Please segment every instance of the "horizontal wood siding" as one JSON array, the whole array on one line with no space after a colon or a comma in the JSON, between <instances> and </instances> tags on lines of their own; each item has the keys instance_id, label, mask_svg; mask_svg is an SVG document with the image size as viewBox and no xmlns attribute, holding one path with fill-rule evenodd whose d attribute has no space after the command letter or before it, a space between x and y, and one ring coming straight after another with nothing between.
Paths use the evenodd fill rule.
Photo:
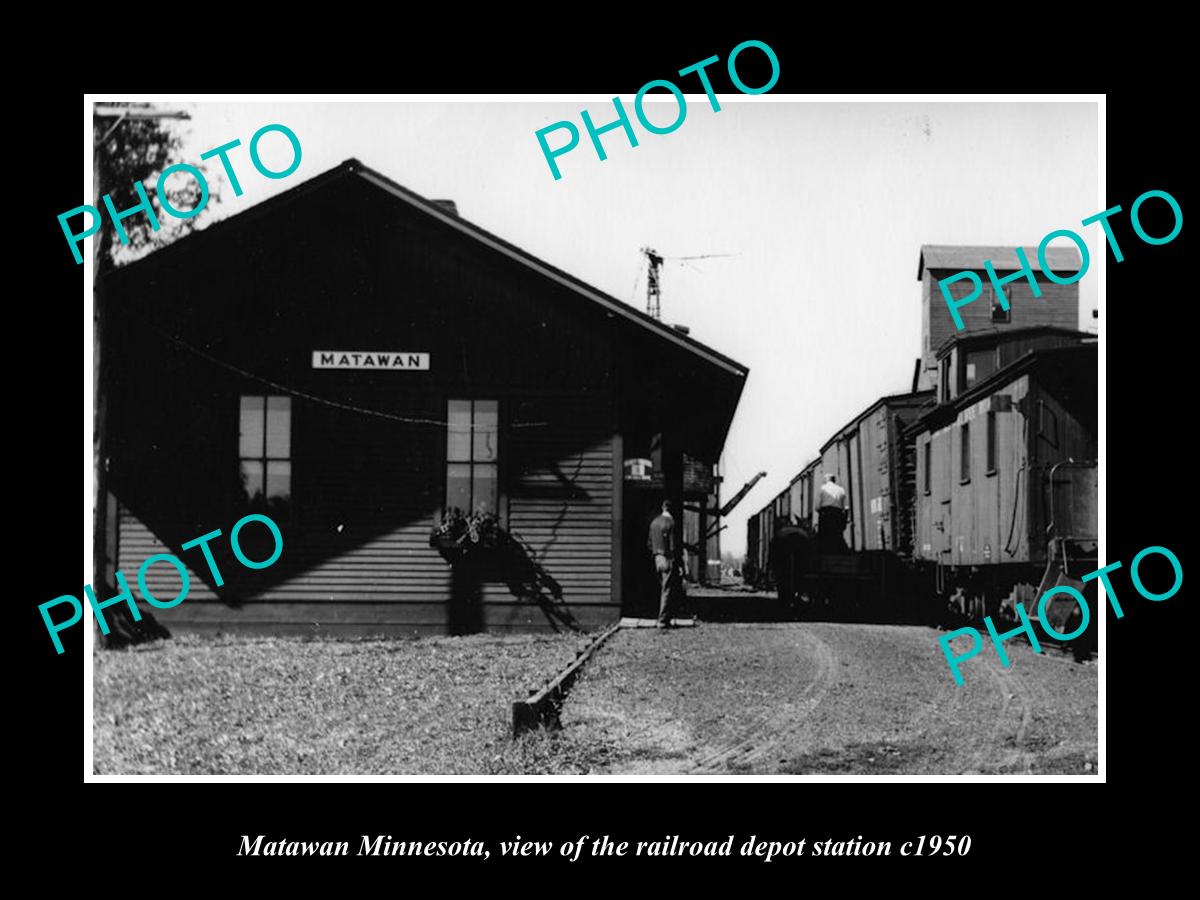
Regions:
<instances>
[{"instance_id":1,"label":"horizontal wood siding","mask_svg":"<svg viewBox=\"0 0 1200 900\"><path fill-rule=\"evenodd\" d=\"M614 619L619 612L613 598L612 557L614 542L613 517L614 468L611 411L607 398L597 395L585 404L572 397L530 399L521 403L524 420L552 422L554 426L513 431L510 448L520 467L509 484L508 521L510 533L529 548L532 558L561 586L566 604L611 604Z\"/></svg>"},{"instance_id":2,"label":"horizontal wood siding","mask_svg":"<svg viewBox=\"0 0 1200 900\"><path fill-rule=\"evenodd\" d=\"M235 520L204 525L204 530L223 529L211 546L226 584L217 590L198 547L180 552L179 545L204 531L187 534L174 522L165 541L128 508L121 509L118 565L136 591L137 568L152 554L173 553L189 565L189 598L173 610L153 611L169 628L229 631L243 623L255 630L294 633L332 627L340 633L401 633L454 629L454 598L465 596L454 570L428 542L444 495L445 439L440 427L407 425L315 406L295 409L293 429L293 522L282 523L286 547L277 564L254 573L232 559L227 536ZM563 394L555 398L507 401L510 420L544 423L536 427L509 430L502 446L501 463L508 531L526 546L531 560L562 588L562 600L581 623L601 624L618 616L612 593L613 457L609 399L604 394ZM546 627L549 620L530 599L518 596L494 573L469 586L472 622L484 630ZM160 562L147 571L147 586L156 597L177 597L182 583L174 566ZM392 409L441 419L445 401L391 402ZM265 558L270 548L245 552L253 559ZM388 408L382 397L367 398L374 408Z\"/></svg>"}]
</instances>

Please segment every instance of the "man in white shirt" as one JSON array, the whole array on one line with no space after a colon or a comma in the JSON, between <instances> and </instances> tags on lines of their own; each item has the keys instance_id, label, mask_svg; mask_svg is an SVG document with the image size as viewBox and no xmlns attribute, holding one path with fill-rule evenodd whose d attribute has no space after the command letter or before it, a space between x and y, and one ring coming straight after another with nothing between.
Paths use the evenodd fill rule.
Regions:
<instances>
[{"instance_id":1,"label":"man in white shirt","mask_svg":"<svg viewBox=\"0 0 1200 900\"><path fill-rule=\"evenodd\" d=\"M837 483L834 475L826 473L824 482L819 490L818 503L818 537L825 550L846 550L843 534L846 523L846 491Z\"/></svg>"}]
</instances>

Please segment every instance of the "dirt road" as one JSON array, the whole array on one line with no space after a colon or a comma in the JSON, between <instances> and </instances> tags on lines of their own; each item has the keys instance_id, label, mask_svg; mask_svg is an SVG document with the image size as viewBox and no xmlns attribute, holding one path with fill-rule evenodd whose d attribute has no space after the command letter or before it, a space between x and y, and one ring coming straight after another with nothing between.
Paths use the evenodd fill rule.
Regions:
<instances>
[{"instance_id":1,"label":"dirt road","mask_svg":"<svg viewBox=\"0 0 1200 900\"><path fill-rule=\"evenodd\" d=\"M990 648L964 665L965 686L955 686L937 641L939 631L922 627L821 623L709 624L674 631L624 630L613 638L590 663L565 704L560 734L540 738L556 745L548 755L571 763L565 768L599 774L814 773L903 774L1094 774L1096 765L1097 682L1095 662L1080 664L1058 653L1034 654L1026 643L1007 642L1013 666L1003 670Z\"/></svg>"}]
</instances>

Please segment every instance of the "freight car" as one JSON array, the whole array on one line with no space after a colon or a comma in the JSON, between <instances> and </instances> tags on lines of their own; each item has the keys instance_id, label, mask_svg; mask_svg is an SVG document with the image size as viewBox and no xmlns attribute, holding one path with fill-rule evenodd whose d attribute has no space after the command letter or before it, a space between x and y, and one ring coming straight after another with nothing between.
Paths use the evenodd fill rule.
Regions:
<instances>
[{"instance_id":1,"label":"freight car","mask_svg":"<svg viewBox=\"0 0 1200 900\"><path fill-rule=\"evenodd\" d=\"M826 474L834 474L847 491L848 515L843 538L851 551L897 551L908 556L912 543L910 506L914 475L911 449L906 447L903 432L933 400L934 391L928 390L887 396L877 400L841 428L821 447L821 455L810 462L771 503L748 521L747 562L760 577L766 574L770 543L777 521L804 521L816 526L817 494Z\"/></svg>"},{"instance_id":2,"label":"freight car","mask_svg":"<svg viewBox=\"0 0 1200 900\"><path fill-rule=\"evenodd\" d=\"M905 446L903 431L932 399L935 392L929 390L883 397L864 410L821 447L821 455L802 477L807 481L801 492L808 500L806 514L815 524L814 494L827 474L832 474L847 491L848 513L844 536L846 546L853 551L896 551L906 556L912 547L911 520L905 513L911 501L913 461Z\"/></svg>"},{"instance_id":3,"label":"freight car","mask_svg":"<svg viewBox=\"0 0 1200 900\"><path fill-rule=\"evenodd\" d=\"M904 431L933 400L934 391L928 390L881 397L841 428L821 447L821 455L811 461L771 503L748 521L747 563L759 587L770 586L780 579L771 570L771 542L779 525L798 523L815 531L818 490L826 474L834 474L847 491L848 516L843 537L848 553L820 553L815 546L805 556L802 572L782 580L796 584L797 591L817 603L840 602L854 609L846 611L902 618L901 611L884 609L886 588L902 574L896 563L897 553L907 558L912 544L910 505L913 488L913 465L911 447L905 443ZM787 603L795 598L781 597Z\"/></svg>"}]
</instances>

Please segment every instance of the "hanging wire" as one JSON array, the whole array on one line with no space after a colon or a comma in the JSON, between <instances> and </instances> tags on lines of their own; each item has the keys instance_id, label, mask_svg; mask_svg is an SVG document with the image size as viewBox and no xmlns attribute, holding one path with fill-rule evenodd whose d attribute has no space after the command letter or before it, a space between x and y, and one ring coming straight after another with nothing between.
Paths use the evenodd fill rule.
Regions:
<instances>
[{"instance_id":1,"label":"hanging wire","mask_svg":"<svg viewBox=\"0 0 1200 900\"><path fill-rule=\"evenodd\" d=\"M317 396L279 383L241 368L202 350L142 319L142 324L181 347L218 366L291 396L329 407L408 424L418 424L452 428L457 431L499 431L500 425L493 426L456 423L426 418L408 417L344 403ZM546 427L549 422L511 423L510 428Z\"/></svg>"}]
</instances>

